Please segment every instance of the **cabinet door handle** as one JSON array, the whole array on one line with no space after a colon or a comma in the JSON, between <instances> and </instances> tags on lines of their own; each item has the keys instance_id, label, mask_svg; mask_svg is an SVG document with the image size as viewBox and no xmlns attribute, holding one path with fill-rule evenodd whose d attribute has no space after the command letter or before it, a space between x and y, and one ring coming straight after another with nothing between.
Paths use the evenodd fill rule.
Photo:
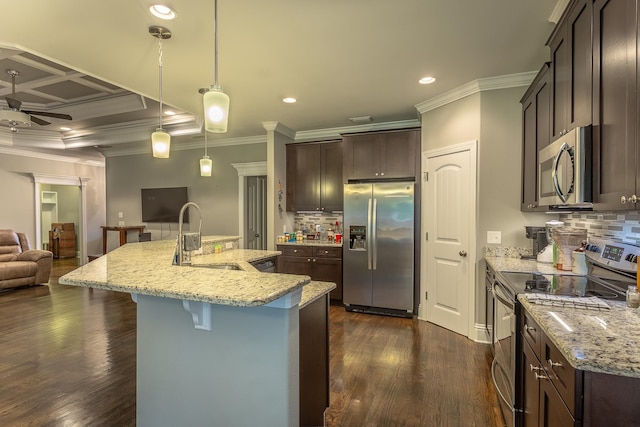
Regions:
<instances>
[{"instance_id":1,"label":"cabinet door handle","mask_svg":"<svg viewBox=\"0 0 640 427\"><path fill-rule=\"evenodd\" d=\"M299 251L296 249L294 249L293 252L296 253Z\"/></svg>"},{"instance_id":2,"label":"cabinet door handle","mask_svg":"<svg viewBox=\"0 0 640 427\"><path fill-rule=\"evenodd\" d=\"M530 371L537 371L535 372L543 371L543 368L539 366L535 366L532 364L530 364Z\"/></svg>"},{"instance_id":3,"label":"cabinet door handle","mask_svg":"<svg viewBox=\"0 0 640 427\"><path fill-rule=\"evenodd\" d=\"M311 259L306 260L309 262L311 262ZM314 259L314 261L315 261L315 260Z\"/></svg>"},{"instance_id":4,"label":"cabinet door handle","mask_svg":"<svg viewBox=\"0 0 640 427\"><path fill-rule=\"evenodd\" d=\"M313 259L313 262L316 262L316 259Z\"/></svg>"},{"instance_id":5,"label":"cabinet door handle","mask_svg":"<svg viewBox=\"0 0 640 427\"><path fill-rule=\"evenodd\" d=\"M381 173L381 176L384 176L384 173Z\"/></svg>"},{"instance_id":6,"label":"cabinet door handle","mask_svg":"<svg viewBox=\"0 0 640 427\"><path fill-rule=\"evenodd\" d=\"M323 252L326 254L328 254L328 251L326 250Z\"/></svg>"},{"instance_id":7,"label":"cabinet door handle","mask_svg":"<svg viewBox=\"0 0 640 427\"><path fill-rule=\"evenodd\" d=\"M531 332L535 333L536 329L533 327L529 326L525 324L524 326L524 330L527 332L528 332L532 331Z\"/></svg>"},{"instance_id":8,"label":"cabinet door handle","mask_svg":"<svg viewBox=\"0 0 640 427\"><path fill-rule=\"evenodd\" d=\"M564 365L560 362L554 362L550 359L548 359L547 362L551 367L561 367Z\"/></svg>"},{"instance_id":9,"label":"cabinet door handle","mask_svg":"<svg viewBox=\"0 0 640 427\"><path fill-rule=\"evenodd\" d=\"M548 376L544 375L541 375L536 372L534 372L534 373L536 380L544 379L548 380L549 379Z\"/></svg>"},{"instance_id":10,"label":"cabinet door handle","mask_svg":"<svg viewBox=\"0 0 640 427\"><path fill-rule=\"evenodd\" d=\"M375 176L378 176L379 174L380 173L375 173Z\"/></svg>"}]
</instances>

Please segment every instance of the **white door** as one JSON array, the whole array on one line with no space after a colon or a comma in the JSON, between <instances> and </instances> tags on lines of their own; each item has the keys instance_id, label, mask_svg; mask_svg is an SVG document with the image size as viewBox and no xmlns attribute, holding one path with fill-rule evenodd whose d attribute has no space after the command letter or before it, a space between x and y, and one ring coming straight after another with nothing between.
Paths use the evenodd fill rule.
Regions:
<instances>
[{"instance_id":1,"label":"white door","mask_svg":"<svg viewBox=\"0 0 640 427\"><path fill-rule=\"evenodd\" d=\"M426 308L426 315L423 311L420 316L433 323L468 337L474 325L475 240L476 196L476 141L471 141L441 150L425 153L423 157L424 169L427 173L423 188L424 221L428 235L422 263L423 269L421 277L427 280L422 286L421 304Z\"/></svg>"}]
</instances>

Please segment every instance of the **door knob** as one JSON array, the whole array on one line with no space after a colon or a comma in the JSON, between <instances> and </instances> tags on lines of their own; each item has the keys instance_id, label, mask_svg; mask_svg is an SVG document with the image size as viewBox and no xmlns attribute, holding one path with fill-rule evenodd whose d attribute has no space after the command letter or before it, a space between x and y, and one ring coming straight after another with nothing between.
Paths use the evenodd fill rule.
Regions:
<instances>
[{"instance_id":1,"label":"door knob","mask_svg":"<svg viewBox=\"0 0 640 427\"><path fill-rule=\"evenodd\" d=\"M462 249L459 253L459 254L461 257L465 257L467 256L467 252L463 250Z\"/></svg>"}]
</instances>

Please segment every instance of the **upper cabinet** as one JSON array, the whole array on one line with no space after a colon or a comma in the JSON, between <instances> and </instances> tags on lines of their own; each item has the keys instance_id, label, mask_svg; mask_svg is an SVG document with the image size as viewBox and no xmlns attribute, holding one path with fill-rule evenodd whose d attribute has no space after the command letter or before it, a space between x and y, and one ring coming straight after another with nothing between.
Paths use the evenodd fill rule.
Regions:
<instances>
[{"instance_id":1,"label":"upper cabinet","mask_svg":"<svg viewBox=\"0 0 640 427\"><path fill-rule=\"evenodd\" d=\"M539 206L538 199L538 152L550 143L550 98L549 65L547 62L542 68L521 100L523 111L523 145L521 211L532 211L545 210L546 206Z\"/></svg>"},{"instance_id":2,"label":"upper cabinet","mask_svg":"<svg viewBox=\"0 0 640 427\"><path fill-rule=\"evenodd\" d=\"M345 152L344 167L344 182L351 180L386 179L397 179L401 178L414 180L419 172L420 150L420 129L406 129L404 130L396 130L344 135L343 139Z\"/></svg>"},{"instance_id":3,"label":"upper cabinet","mask_svg":"<svg viewBox=\"0 0 640 427\"><path fill-rule=\"evenodd\" d=\"M640 196L638 139L638 129L640 122L637 116L638 97L636 93L637 87L638 56L637 48L638 4L637 0L595 0L594 7L593 92L594 96L593 111L594 186L595 208L599 210L631 210L640 208L636 202Z\"/></svg>"},{"instance_id":4,"label":"upper cabinet","mask_svg":"<svg viewBox=\"0 0 640 427\"><path fill-rule=\"evenodd\" d=\"M592 96L591 92L592 76L592 0L578 0L571 3L550 38L548 44L550 48L551 58L550 78L551 84L551 140L555 140L577 126L583 126L591 124L591 114Z\"/></svg>"},{"instance_id":5,"label":"upper cabinet","mask_svg":"<svg viewBox=\"0 0 640 427\"><path fill-rule=\"evenodd\" d=\"M324 143L313 143L291 144L286 146L287 202L287 211L342 211L343 204L342 149L342 141L333 141Z\"/></svg>"}]
</instances>

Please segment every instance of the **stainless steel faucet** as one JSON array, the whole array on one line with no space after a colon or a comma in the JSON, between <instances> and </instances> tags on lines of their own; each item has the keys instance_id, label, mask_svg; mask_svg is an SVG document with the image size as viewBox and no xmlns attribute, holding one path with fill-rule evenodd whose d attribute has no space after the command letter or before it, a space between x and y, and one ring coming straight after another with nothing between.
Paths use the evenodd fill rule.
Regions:
<instances>
[{"instance_id":1,"label":"stainless steel faucet","mask_svg":"<svg viewBox=\"0 0 640 427\"><path fill-rule=\"evenodd\" d=\"M179 215L179 222L178 239L176 251L177 258L177 265L187 265L191 264L191 259L190 252L201 248L201 236L202 216L201 211L198 205L192 202L188 202L182 206ZM192 205L198 212L200 219L198 233L183 233L183 218L185 210ZM176 262L174 258L174 265Z\"/></svg>"}]
</instances>

